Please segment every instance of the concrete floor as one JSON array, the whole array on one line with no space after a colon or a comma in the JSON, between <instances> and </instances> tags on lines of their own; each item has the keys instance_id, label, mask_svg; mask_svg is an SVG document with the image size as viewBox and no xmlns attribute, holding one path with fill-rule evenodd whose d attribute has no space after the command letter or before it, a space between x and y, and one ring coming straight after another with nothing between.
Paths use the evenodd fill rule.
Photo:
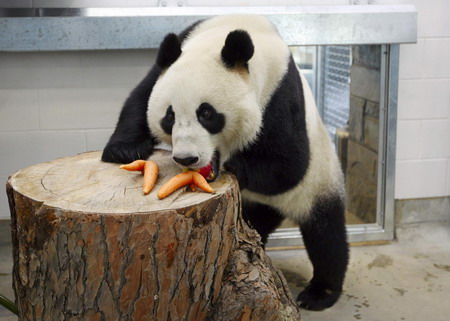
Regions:
<instances>
[{"instance_id":1,"label":"concrete floor","mask_svg":"<svg viewBox=\"0 0 450 321\"><path fill-rule=\"evenodd\" d=\"M398 241L385 245L358 247L351 247L351 260L345 286L345 292L338 303L330 309L320 312L302 311L302 321L349 321L353 320L374 321L450 321L450 224L430 224L410 225L398 230L397 235ZM311 276L311 269L305 250L293 250L289 251L273 251L269 253L276 265L283 271L294 294L296 296ZM0 293L12 298L11 281L11 245L2 245L0 249ZM0 307L0 321L16 321L17 317Z\"/></svg>"},{"instance_id":2,"label":"concrete floor","mask_svg":"<svg viewBox=\"0 0 450 321\"><path fill-rule=\"evenodd\" d=\"M411 225L397 230L397 241L387 245L356 247L351 247L351 255L350 264L345 283L345 291L338 303L330 309L320 312L302 311L302 317L303 321L348 321L352 320L375 321L450 321L450 224L430 224ZM310 279L312 270L305 251L285 251L281 252L268 252L276 264L284 273L295 297L304 285L305 281ZM298 273L305 278L298 278Z\"/></svg>"}]
</instances>

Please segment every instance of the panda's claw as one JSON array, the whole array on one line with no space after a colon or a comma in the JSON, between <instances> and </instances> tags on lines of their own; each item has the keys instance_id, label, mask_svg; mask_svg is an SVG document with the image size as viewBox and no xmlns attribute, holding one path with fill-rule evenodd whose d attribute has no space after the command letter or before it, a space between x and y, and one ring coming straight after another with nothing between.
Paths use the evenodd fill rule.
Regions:
<instances>
[{"instance_id":1,"label":"panda's claw","mask_svg":"<svg viewBox=\"0 0 450 321\"><path fill-rule=\"evenodd\" d=\"M316 284L310 284L299 294L297 298L297 302L301 308L314 311L321 311L330 307L334 305L339 298L342 292L341 290L332 290L326 287Z\"/></svg>"},{"instance_id":2,"label":"panda's claw","mask_svg":"<svg viewBox=\"0 0 450 321\"><path fill-rule=\"evenodd\" d=\"M130 143L116 142L108 144L105 148L102 155L102 161L116 163L129 163L135 160L140 159L147 159L153 151L153 141L145 140L140 142L131 144Z\"/></svg>"}]
</instances>

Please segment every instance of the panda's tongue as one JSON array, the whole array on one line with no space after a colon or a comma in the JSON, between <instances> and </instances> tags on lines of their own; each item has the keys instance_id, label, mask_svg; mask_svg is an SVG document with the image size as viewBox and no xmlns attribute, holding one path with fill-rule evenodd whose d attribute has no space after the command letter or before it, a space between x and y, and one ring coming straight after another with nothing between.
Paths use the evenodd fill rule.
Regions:
<instances>
[{"instance_id":1,"label":"panda's tongue","mask_svg":"<svg viewBox=\"0 0 450 321\"><path fill-rule=\"evenodd\" d=\"M211 175L213 172L213 166L211 161L208 165L199 169L199 173L206 179L212 179Z\"/></svg>"}]
</instances>

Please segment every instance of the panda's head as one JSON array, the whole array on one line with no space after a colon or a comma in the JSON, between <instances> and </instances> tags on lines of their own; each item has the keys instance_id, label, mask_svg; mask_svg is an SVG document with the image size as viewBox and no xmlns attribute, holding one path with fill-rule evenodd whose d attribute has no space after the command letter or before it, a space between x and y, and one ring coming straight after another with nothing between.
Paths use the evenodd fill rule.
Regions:
<instances>
[{"instance_id":1,"label":"panda's head","mask_svg":"<svg viewBox=\"0 0 450 321\"><path fill-rule=\"evenodd\" d=\"M172 145L172 157L181 167L199 169L212 166L215 178L221 166L235 151L240 150L256 139L261 126L262 112L249 65L250 60L254 54L254 46L248 33L242 30L236 30L222 35L212 34L190 39L182 47L176 35L170 34L164 39L158 54L157 63L162 70L161 75L154 87L149 100L148 113L149 126L153 134L161 141Z\"/></svg>"}]
</instances>

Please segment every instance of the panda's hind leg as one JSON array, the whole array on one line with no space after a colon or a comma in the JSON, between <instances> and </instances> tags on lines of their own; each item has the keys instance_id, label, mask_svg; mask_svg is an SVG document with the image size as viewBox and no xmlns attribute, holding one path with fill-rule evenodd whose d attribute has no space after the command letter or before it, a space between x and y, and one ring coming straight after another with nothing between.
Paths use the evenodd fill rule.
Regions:
<instances>
[{"instance_id":1,"label":"panda's hind leg","mask_svg":"<svg viewBox=\"0 0 450 321\"><path fill-rule=\"evenodd\" d=\"M243 208L243 214L244 218L249 225L253 228L257 230L261 237L261 240L264 245L267 241L268 235L276 229L280 225L284 218L277 210L269 206L258 203L252 202L244 201L242 206Z\"/></svg>"},{"instance_id":2,"label":"panda's hind leg","mask_svg":"<svg viewBox=\"0 0 450 321\"><path fill-rule=\"evenodd\" d=\"M339 298L342 292L342 288L349 258L349 254L345 224L345 211L343 201L339 196L326 199L322 199L316 202L311 214L308 219L300 224L300 227L307 252L313 266L313 277L309 284L299 295L297 300L302 308L319 311L332 306Z\"/></svg>"}]
</instances>

